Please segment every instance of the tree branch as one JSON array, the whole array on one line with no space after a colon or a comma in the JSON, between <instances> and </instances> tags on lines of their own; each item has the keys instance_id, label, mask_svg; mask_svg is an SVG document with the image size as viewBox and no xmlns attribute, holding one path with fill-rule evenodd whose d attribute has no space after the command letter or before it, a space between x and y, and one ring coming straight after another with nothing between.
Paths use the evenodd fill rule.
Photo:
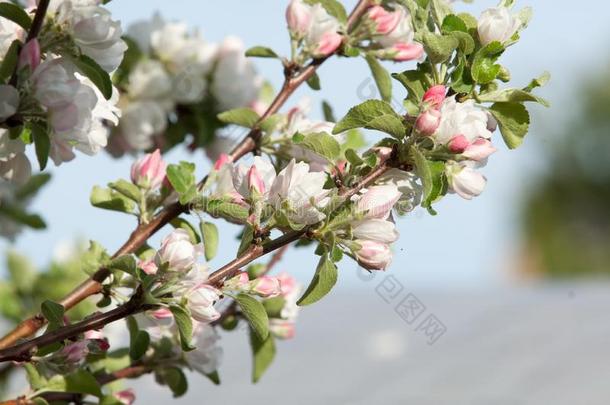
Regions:
<instances>
[{"instance_id":1,"label":"tree branch","mask_svg":"<svg viewBox=\"0 0 610 405\"><path fill-rule=\"evenodd\" d=\"M266 118L276 113L297 88L314 74L319 66L331 56L313 60L306 68L293 77L287 76L281 90L258 122L235 148L231 151L230 155L234 161L239 159L248 153L254 150L261 133L258 125ZM188 207L176 203L167 207L154 217L149 223L139 225L132 233L129 238L112 257L116 257L135 252L140 246L162 227L181 214L188 211ZM90 296L99 293L102 288L102 283L110 274L109 269L101 268L88 279L81 284L59 302L67 310L73 307ZM39 313L21 322L10 332L0 340L0 350L11 346L20 339L26 338L37 332L46 322L45 318ZM349 32L370 5L370 0L360 0L350 15L347 28ZM206 183L207 174L199 184ZM232 266L240 264L236 259ZM231 266L224 272L230 273ZM259 255L246 262L247 264ZM43 3L49 0L42 0Z\"/></svg>"}]
</instances>

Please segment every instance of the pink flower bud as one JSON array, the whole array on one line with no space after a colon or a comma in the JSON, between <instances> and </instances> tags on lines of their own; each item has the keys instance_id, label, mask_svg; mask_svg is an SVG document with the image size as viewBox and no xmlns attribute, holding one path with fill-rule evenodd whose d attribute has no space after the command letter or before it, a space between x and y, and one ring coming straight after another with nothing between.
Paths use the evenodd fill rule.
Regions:
<instances>
[{"instance_id":1,"label":"pink flower bud","mask_svg":"<svg viewBox=\"0 0 610 405\"><path fill-rule=\"evenodd\" d=\"M490 141L484 138L479 138L468 146L462 154L466 157L473 160L478 161L484 160L497 151L497 150Z\"/></svg>"},{"instance_id":2,"label":"pink flower bud","mask_svg":"<svg viewBox=\"0 0 610 405\"><path fill-rule=\"evenodd\" d=\"M67 363L78 363L83 360L89 353L88 344L88 340L82 340L70 344L64 347L59 353L59 355L64 357Z\"/></svg>"},{"instance_id":3,"label":"pink flower bud","mask_svg":"<svg viewBox=\"0 0 610 405\"><path fill-rule=\"evenodd\" d=\"M290 339L294 338L295 334L295 326L294 322L278 319L271 319L270 322L269 329L272 334L276 337L280 339Z\"/></svg>"},{"instance_id":4,"label":"pink flower bud","mask_svg":"<svg viewBox=\"0 0 610 405\"><path fill-rule=\"evenodd\" d=\"M309 29L312 17L311 7L306 4L301 0L292 0L286 10L286 18L288 27L292 34L298 37L302 37Z\"/></svg>"},{"instance_id":5,"label":"pink flower bud","mask_svg":"<svg viewBox=\"0 0 610 405\"><path fill-rule=\"evenodd\" d=\"M243 291L249 288L249 284L250 280L247 272L241 272L230 279L223 284L223 288L229 290Z\"/></svg>"},{"instance_id":6,"label":"pink flower bud","mask_svg":"<svg viewBox=\"0 0 610 405\"><path fill-rule=\"evenodd\" d=\"M423 97L423 101L433 107L436 108L440 107L444 100L447 92L445 85L435 85L426 91Z\"/></svg>"},{"instance_id":7,"label":"pink flower bud","mask_svg":"<svg viewBox=\"0 0 610 405\"><path fill-rule=\"evenodd\" d=\"M428 109L419 115L417 119L415 124L416 128L421 134L425 136L429 136L435 133L440 124L441 120L441 114L439 110L433 109Z\"/></svg>"},{"instance_id":8,"label":"pink flower bud","mask_svg":"<svg viewBox=\"0 0 610 405\"><path fill-rule=\"evenodd\" d=\"M167 308L160 308L160 309L153 311L150 312L150 315L154 318L158 320L167 319L172 318L173 316L172 312Z\"/></svg>"},{"instance_id":9,"label":"pink flower bud","mask_svg":"<svg viewBox=\"0 0 610 405\"><path fill-rule=\"evenodd\" d=\"M451 152L456 153L462 153L471 144L468 140L464 135L460 134L453 137L448 144L448 146Z\"/></svg>"},{"instance_id":10,"label":"pink flower bud","mask_svg":"<svg viewBox=\"0 0 610 405\"><path fill-rule=\"evenodd\" d=\"M469 200L476 196L480 195L484 189L486 184L486 178L474 169L464 164L454 163L452 164L447 164L446 169L449 185L452 191L453 191L463 198Z\"/></svg>"},{"instance_id":11,"label":"pink flower bud","mask_svg":"<svg viewBox=\"0 0 610 405\"><path fill-rule=\"evenodd\" d=\"M98 330L88 330L84 334L85 341L89 341L97 343L97 349L102 352L107 351L110 347L109 343L107 339L104 335L102 331Z\"/></svg>"},{"instance_id":12,"label":"pink flower bud","mask_svg":"<svg viewBox=\"0 0 610 405\"><path fill-rule=\"evenodd\" d=\"M145 273L150 275L158 273L157 272L158 268L154 261L155 260L144 260L146 261L141 261L138 263L138 267L142 269Z\"/></svg>"},{"instance_id":13,"label":"pink flower bud","mask_svg":"<svg viewBox=\"0 0 610 405\"><path fill-rule=\"evenodd\" d=\"M250 282L250 288L251 292L255 293L260 296L265 298L269 298L277 296L281 294L281 290L280 281L276 277L266 276L262 276Z\"/></svg>"},{"instance_id":14,"label":"pink flower bud","mask_svg":"<svg viewBox=\"0 0 610 405\"><path fill-rule=\"evenodd\" d=\"M383 219L387 218L394 205L400 198L402 194L395 185L391 184L370 187L358 201L356 205L356 213L364 214L364 218L378 218Z\"/></svg>"},{"instance_id":15,"label":"pink flower bud","mask_svg":"<svg viewBox=\"0 0 610 405\"><path fill-rule=\"evenodd\" d=\"M424 49L422 45L418 43L397 43L390 49L393 53L392 59L395 61L407 61L419 59L424 55Z\"/></svg>"},{"instance_id":16,"label":"pink flower bud","mask_svg":"<svg viewBox=\"0 0 610 405\"><path fill-rule=\"evenodd\" d=\"M166 164L163 160L159 149L150 154L147 154L135 162L134 163L131 168L131 178L133 183L141 187L149 189L157 189L161 186L166 175Z\"/></svg>"},{"instance_id":17,"label":"pink flower bud","mask_svg":"<svg viewBox=\"0 0 610 405\"><path fill-rule=\"evenodd\" d=\"M216 171L220 170L224 165L232 162L232 158L227 154L225 153L221 153L219 157L215 163L213 169Z\"/></svg>"},{"instance_id":18,"label":"pink flower bud","mask_svg":"<svg viewBox=\"0 0 610 405\"><path fill-rule=\"evenodd\" d=\"M389 159L393 151L393 148L389 147L374 147L373 149L382 160L386 160Z\"/></svg>"},{"instance_id":19,"label":"pink flower bud","mask_svg":"<svg viewBox=\"0 0 610 405\"><path fill-rule=\"evenodd\" d=\"M392 255L390 248L387 244L369 240L355 240L361 246L355 253L358 263L363 267L369 270L384 270L391 263Z\"/></svg>"},{"instance_id":20,"label":"pink flower bud","mask_svg":"<svg viewBox=\"0 0 610 405\"><path fill-rule=\"evenodd\" d=\"M28 65L32 71L40 64L41 59L41 55L40 46L38 40L35 38L26 43L22 49L19 56L18 67L22 68Z\"/></svg>"},{"instance_id":21,"label":"pink flower bud","mask_svg":"<svg viewBox=\"0 0 610 405\"><path fill-rule=\"evenodd\" d=\"M381 6L373 6L368 10L367 15L369 19L375 23L375 33L379 35L384 35L388 34L393 30L394 30L400 21L402 16L400 12L396 11L391 13Z\"/></svg>"},{"instance_id":22,"label":"pink flower bud","mask_svg":"<svg viewBox=\"0 0 610 405\"><path fill-rule=\"evenodd\" d=\"M136 398L135 392L131 389L127 389L115 393L113 394L116 399L121 403L125 405L132 405L134 402Z\"/></svg>"},{"instance_id":23,"label":"pink flower bud","mask_svg":"<svg viewBox=\"0 0 610 405\"><path fill-rule=\"evenodd\" d=\"M339 33L335 32L327 32L322 35L320 40L314 53L314 57L324 57L329 55L333 53L338 49L342 42L343 38Z\"/></svg>"},{"instance_id":24,"label":"pink flower bud","mask_svg":"<svg viewBox=\"0 0 610 405\"><path fill-rule=\"evenodd\" d=\"M489 132L493 132L492 133L496 131L498 125L497 121L493 115L491 113L487 112L487 118L488 118L486 127Z\"/></svg>"},{"instance_id":25,"label":"pink flower bud","mask_svg":"<svg viewBox=\"0 0 610 405\"><path fill-rule=\"evenodd\" d=\"M155 258L156 264L161 265L167 265L167 270L172 271L186 273L194 267L199 256L203 253L201 244L193 245L189 235L184 229L175 229L167 236L163 240Z\"/></svg>"},{"instance_id":26,"label":"pink flower bud","mask_svg":"<svg viewBox=\"0 0 610 405\"><path fill-rule=\"evenodd\" d=\"M282 272L276 277L280 283L281 295L286 296L292 293L296 289L298 285L296 280L293 276L286 272Z\"/></svg>"},{"instance_id":27,"label":"pink flower bud","mask_svg":"<svg viewBox=\"0 0 610 405\"><path fill-rule=\"evenodd\" d=\"M192 317L197 321L204 323L209 323L219 319L221 315L213 305L220 299L221 292L212 286L206 285L202 285L192 291L188 296L188 306Z\"/></svg>"},{"instance_id":28,"label":"pink flower bud","mask_svg":"<svg viewBox=\"0 0 610 405\"><path fill-rule=\"evenodd\" d=\"M264 182L255 165L252 165L248 172L247 177L248 187L250 191L255 191L262 195L266 192L266 187Z\"/></svg>"}]
</instances>

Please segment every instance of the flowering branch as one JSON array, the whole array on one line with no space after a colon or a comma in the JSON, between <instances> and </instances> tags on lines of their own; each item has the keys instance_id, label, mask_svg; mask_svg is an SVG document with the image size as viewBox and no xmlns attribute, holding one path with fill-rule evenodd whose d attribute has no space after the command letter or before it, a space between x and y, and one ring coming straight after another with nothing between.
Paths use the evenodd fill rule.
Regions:
<instances>
[{"instance_id":1,"label":"flowering branch","mask_svg":"<svg viewBox=\"0 0 610 405\"><path fill-rule=\"evenodd\" d=\"M286 101L300 85L312 77L320 65L336 52L334 52L327 56L313 59L309 65L295 76L291 76L287 70L285 74L285 80L281 90L259 120L244 138L231 152L229 156L235 161L256 149L257 142L260 136L260 123L266 118L277 112ZM189 211L188 207L178 203L174 203L164 209L149 222L141 224L132 232L129 238L115 253L112 258L135 252L147 240L160 229L183 213ZM101 268L62 299L58 302L68 310L92 295L98 294L102 289L102 282L111 274L107 268ZM30 336L43 327L46 322L45 318L40 314L36 314L20 323L10 332L0 340L0 349L7 348L19 340ZM354 25L370 5L370 0L360 0L349 17L347 25L348 33ZM39 8L47 4L49 0L42 0ZM204 184L208 178L207 174L199 184ZM240 263L236 261L233 266Z\"/></svg>"}]
</instances>

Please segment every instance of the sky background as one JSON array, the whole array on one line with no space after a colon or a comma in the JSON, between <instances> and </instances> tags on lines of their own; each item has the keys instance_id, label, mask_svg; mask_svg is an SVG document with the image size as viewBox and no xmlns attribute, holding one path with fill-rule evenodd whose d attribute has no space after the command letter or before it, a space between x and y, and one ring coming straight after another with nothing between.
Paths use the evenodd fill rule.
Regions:
<instances>
[{"instance_id":1,"label":"sky background","mask_svg":"<svg viewBox=\"0 0 610 405\"><path fill-rule=\"evenodd\" d=\"M519 1L517 7L534 6L534 18L519 43L504 55L501 61L512 73L514 87L521 87L546 70L552 71L552 81L538 93L552 101L551 110L536 106L531 107L533 125L524 146L516 151L507 151L498 132L495 139L499 149L484 170L489 182L483 195L469 202L451 194L435 207L440 215L433 217L419 209L397 223L402 236L395 246L395 258L390 270L403 284L433 289L479 288L513 283L514 258L518 248L518 203L535 173L545 168L542 156L556 129L569 118L571 83L576 78L608 65L605 52L610 32L607 17L610 6L600 0L588 1L586 7L576 7L572 1ZM48 262L59 244L78 239L99 241L112 252L122 244L135 225L134 217L93 208L89 205L88 198L92 186L128 177L132 158L113 159L103 152L94 157L80 155L73 162L51 169L53 180L36 198L30 209L44 214L50 229L43 232L25 231L13 246L41 265ZM222 1L150 0L145 2L130 0L114 0L109 6L115 18L122 20L124 29L133 21L149 18L157 10L168 20L180 20L199 30L207 41L218 42L230 34L242 38L246 46L265 45L285 55L289 50L288 36L284 26L284 12L287 1L269 0L226 0ZM306 95L312 98L314 107L312 116L320 118L320 101L326 99L333 105L336 117L341 117L352 106L360 102L358 87L369 80L370 74L364 60L334 58L323 65L319 71L323 91L314 92L305 86L288 101L288 107ZM281 267L294 272L304 283L311 277L316 260L309 250L290 251ZM221 253L210 265L215 269L234 256L237 244L231 244L237 231L236 227L221 225ZM356 265L349 259L340 264L341 278L338 288L344 291L366 288L357 276ZM261 74L278 89L283 79L278 61L257 59L256 64ZM175 149L166 156L167 161L191 160L197 163L199 177L207 172L210 163L199 154L191 154L182 149ZM480 0L472 4L455 4L458 10L468 11L478 16L481 10L494 5L495 1ZM413 64L388 64L390 71L396 72L412 68ZM152 239L153 247L170 229L165 229ZM395 86L394 98L402 100L405 91ZM371 142L379 138L379 134L369 133ZM348 9L356 2L343 1ZM10 246L2 240L0 250Z\"/></svg>"}]
</instances>

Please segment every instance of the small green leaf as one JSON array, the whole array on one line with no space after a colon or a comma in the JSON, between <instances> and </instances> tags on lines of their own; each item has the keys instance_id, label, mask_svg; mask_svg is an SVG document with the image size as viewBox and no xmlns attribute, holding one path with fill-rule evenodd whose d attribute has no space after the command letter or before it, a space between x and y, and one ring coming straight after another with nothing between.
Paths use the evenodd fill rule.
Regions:
<instances>
[{"instance_id":1,"label":"small green leaf","mask_svg":"<svg viewBox=\"0 0 610 405\"><path fill-rule=\"evenodd\" d=\"M167 177L175 191L180 195L180 204L186 204L196 197L197 193L195 174L195 164L188 162L182 161L178 164L172 164L168 166L166 173L167 173Z\"/></svg>"},{"instance_id":2,"label":"small green leaf","mask_svg":"<svg viewBox=\"0 0 610 405\"><path fill-rule=\"evenodd\" d=\"M205 206L205 212L216 218L224 218L234 222L238 222L240 223L245 222L249 214L247 208L239 204L237 204L227 201L215 199L206 201Z\"/></svg>"},{"instance_id":3,"label":"small green leaf","mask_svg":"<svg viewBox=\"0 0 610 405\"><path fill-rule=\"evenodd\" d=\"M439 35L428 32L424 32L423 37L423 42L426 53L431 62L435 64L442 63L448 60L460 43L453 35Z\"/></svg>"},{"instance_id":4,"label":"small green leaf","mask_svg":"<svg viewBox=\"0 0 610 405\"><path fill-rule=\"evenodd\" d=\"M510 149L514 149L521 145L529 127L530 119L529 113L524 105L519 103L496 103L491 106L490 111L497 121L503 138L506 144Z\"/></svg>"},{"instance_id":5,"label":"small green leaf","mask_svg":"<svg viewBox=\"0 0 610 405\"><path fill-rule=\"evenodd\" d=\"M281 312L284 307L286 303L285 297L280 296L264 299L262 303L269 317L280 318Z\"/></svg>"},{"instance_id":6,"label":"small green leaf","mask_svg":"<svg viewBox=\"0 0 610 405\"><path fill-rule=\"evenodd\" d=\"M474 80L480 84L484 84L492 82L500 72L501 66L495 63L504 51L504 47L500 42L494 41L479 50L475 55L472 64L471 73Z\"/></svg>"},{"instance_id":7,"label":"small green leaf","mask_svg":"<svg viewBox=\"0 0 610 405\"><path fill-rule=\"evenodd\" d=\"M25 12L23 8L9 2L0 3L0 16L10 20L19 25L26 31L30 29L31 24L31 20L29 15Z\"/></svg>"},{"instance_id":8,"label":"small green leaf","mask_svg":"<svg viewBox=\"0 0 610 405\"><path fill-rule=\"evenodd\" d=\"M426 208L430 208L432 203L436 201L446 193L447 187L447 182L444 174L445 170L445 166L444 162L427 160L418 148L412 148L412 152L416 168L418 175L421 179L423 187L422 207Z\"/></svg>"},{"instance_id":9,"label":"small green leaf","mask_svg":"<svg viewBox=\"0 0 610 405\"><path fill-rule=\"evenodd\" d=\"M48 130L44 127L36 123L29 123L29 125L35 146L35 150L41 171L45 169L47 164L49 155L50 147L50 140Z\"/></svg>"},{"instance_id":10,"label":"small green leaf","mask_svg":"<svg viewBox=\"0 0 610 405\"><path fill-rule=\"evenodd\" d=\"M542 75L537 78L532 80L523 90L523 91L530 93L533 89L544 86L549 82L551 78L551 74L548 72L544 72Z\"/></svg>"},{"instance_id":11,"label":"small green leaf","mask_svg":"<svg viewBox=\"0 0 610 405\"><path fill-rule=\"evenodd\" d=\"M163 369L163 378L166 383L171 390L174 398L181 397L187 392L188 388L188 382L186 377L183 371L180 368L174 367Z\"/></svg>"},{"instance_id":12,"label":"small green leaf","mask_svg":"<svg viewBox=\"0 0 610 405\"><path fill-rule=\"evenodd\" d=\"M134 184L123 179L119 179L118 181L108 184L110 188L120 193L124 196L130 199L135 202L139 202L142 196L139 188Z\"/></svg>"},{"instance_id":13,"label":"small green leaf","mask_svg":"<svg viewBox=\"0 0 610 405\"><path fill-rule=\"evenodd\" d=\"M170 306L170 310L172 313L175 321L178 328L182 350L185 351L190 351L195 349L191 343L193 331L193 326L191 317L189 313L185 308L178 306Z\"/></svg>"},{"instance_id":14,"label":"small green leaf","mask_svg":"<svg viewBox=\"0 0 610 405\"><path fill-rule=\"evenodd\" d=\"M14 40L11 44L3 58L2 62L0 66L0 83L5 83L13 74L17 65L18 60L18 56L20 48L20 44L19 40ZM7 4L9 3L0 3L1 4Z\"/></svg>"},{"instance_id":15,"label":"small green leaf","mask_svg":"<svg viewBox=\"0 0 610 405\"><path fill-rule=\"evenodd\" d=\"M65 376L65 391L69 392L87 394L98 397L102 396L101 388L95 377L88 371L83 369L81 369Z\"/></svg>"},{"instance_id":16,"label":"small green leaf","mask_svg":"<svg viewBox=\"0 0 610 405\"><path fill-rule=\"evenodd\" d=\"M317 133L310 133L306 135L301 134L297 134L297 136L293 137L293 141L300 146L312 151L330 161L333 161L339 157L341 147L338 141L332 136L323 132Z\"/></svg>"},{"instance_id":17,"label":"small green leaf","mask_svg":"<svg viewBox=\"0 0 610 405\"><path fill-rule=\"evenodd\" d=\"M130 350L129 354L132 360L138 360L142 358L145 354L149 347L150 343L150 338L149 333L143 330L138 330L134 337L130 342Z\"/></svg>"},{"instance_id":18,"label":"small green leaf","mask_svg":"<svg viewBox=\"0 0 610 405\"><path fill-rule=\"evenodd\" d=\"M307 85L313 90L317 91L321 89L321 85L319 76L314 72L306 81Z\"/></svg>"},{"instance_id":19,"label":"small green leaf","mask_svg":"<svg viewBox=\"0 0 610 405\"><path fill-rule=\"evenodd\" d=\"M389 134L397 138L401 138L405 136L405 128L402 121L402 117L396 113L388 103L380 100L369 100L350 109L346 116L339 121L334 127L333 134L337 134L350 129L357 128L364 128L381 131Z\"/></svg>"},{"instance_id":20,"label":"small green leaf","mask_svg":"<svg viewBox=\"0 0 610 405\"><path fill-rule=\"evenodd\" d=\"M220 379L219 375L217 371L214 371L214 372L206 374L205 375L208 379L216 385L219 385L220 383Z\"/></svg>"},{"instance_id":21,"label":"small green leaf","mask_svg":"<svg viewBox=\"0 0 610 405\"><path fill-rule=\"evenodd\" d=\"M252 244L254 237L254 231L253 227L249 224L245 224L241 238L240 245L238 249L237 256L239 256L245 252Z\"/></svg>"},{"instance_id":22,"label":"small green leaf","mask_svg":"<svg viewBox=\"0 0 610 405\"><path fill-rule=\"evenodd\" d=\"M392 98L392 85L391 78L388 72L378 61L374 56L367 54L365 58L370 69L381 96L381 99L387 102L390 102Z\"/></svg>"},{"instance_id":23,"label":"small green leaf","mask_svg":"<svg viewBox=\"0 0 610 405\"><path fill-rule=\"evenodd\" d=\"M267 338L269 334L269 320L264 307L258 300L244 293L239 293L235 298L245 318L246 318L257 337L261 340L263 340Z\"/></svg>"},{"instance_id":24,"label":"small green leaf","mask_svg":"<svg viewBox=\"0 0 610 405\"><path fill-rule=\"evenodd\" d=\"M64 321L63 318L65 312L65 308L60 304L50 300L45 300L41 305L41 313L47 320L50 324L63 325Z\"/></svg>"},{"instance_id":25,"label":"small green leaf","mask_svg":"<svg viewBox=\"0 0 610 405\"><path fill-rule=\"evenodd\" d=\"M419 104L423 98L426 90L431 84L430 78L424 72L417 70L411 70L400 73L396 73L392 74L392 77L401 83L408 91L409 99Z\"/></svg>"},{"instance_id":26,"label":"small green leaf","mask_svg":"<svg viewBox=\"0 0 610 405\"><path fill-rule=\"evenodd\" d=\"M478 97L480 102L502 102L504 103L509 102L513 103L528 102L536 102L546 107L550 106L547 100L530 93L524 90L518 89L504 89L481 94Z\"/></svg>"},{"instance_id":27,"label":"small green leaf","mask_svg":"<svg viewBox=\"0 0 610 405\"><path fill-rule=\"evenodd\" d=\"M278 56L271 48L260 46L255 46L250 48L246 51L245 56L250 57L275 58L278 58Z\"/></svg>"},{"instance_id":28,"label":"small green leaf","mask_svg":"<svg viewBox=\"0 0 610 405\"><path fill-rule=\"evenodd\" d=\"M223 122L227 124L232 124L250 128L254 127L260 118L259 114L253 110L249 108L238 108L229 110L222 113L218 114L218 119Z\"/></svg>"},{"instance_id":29,"label":"small green leaf","mask_svg":"<svg viewBox=\"0 0 610 405\"><path fill-rule=\"evenodd\" d=\"M312 304L318 301L328 294L337 282L338 274L336 265L330 260L327 254L324 254L320 259L317 269L309 286L301 298L297 301L297 305L304 306Z\"/></svg>"},{"instance_id":30,"label":"small green leaf","mask_svg":"<svg viewBox=\"0 0 610 405\"><path fill-rule=\"evenodd\" d=\"M216 255L218 247L219 239L219 234L216 225L210 222L206 222L202 221L200 224L200 229L203 239L205 256L207 261L212 260Z\"/></svg>"},{"instance_id":31,"label":"small green leaf","mask_svg":"<svg viewBox=\"0 0 610 405\"><path fill-rule=\"evenodd\" d=\"M252 380L254 383L258 382L264 373L268 368L274 359L276 352L275 343L273 335L269 334L265 339L260 339L256 333L251 328L250 335L250 342L253 354L253 367Z\"/></svg>"},{"instance_id":32,"label":"small green leaf","mask_svg":"<svg viewBox=\"0 0 610 405\"><path fill-rule=\"evenodd\" d=\"M91 58L83 54L72 60L77 67L85 76L89 78L100 91L107 101L112 97L113 87L109 74L103 69Z\"/></svg>"},{"instance_id":33,"label":"small green leaf","mask_svg":"<svg viewBox=\"0 0 610 405\"><path fill-rule=\"evenodd\" d=\"M333 110L331 106L328 102L324 100L322 103L322 108L324 119L325 120L329 122L336 122L336 119L334 115Z\"/></svg>"},{"instance_id":34,"label":"small green leaf","mask_svg":"<svg viewBox=\"0 0 610 405\"><path fill-rule=\"evenodd\" d=\"M90 196L90 201L93 206L104 209L128 213L133 213L135 208L135 203L121 194L111 189L94 186Z\"/></svg>"},{"instance_id":35,"label":"small green leaf","mask_svg":"<svg viewBox=\"0 0 610 405\"><path fill-rule=\"evenodd\" d=\"M41 388L45 385L47 381L38 371L35 366L31 363L24 363L23 366L26 372L28 382L33 390L36 390Z\"/></svg>"},{"instance_id":36,"label":"small green leaf","mask_svg":"<svg viewBox=\"0 0 610 405\"><path fill-rule=\"evenodd\" d=\"M136 274L136 262L135 258L131 255L123 255L111 260L108 264L107 267L112 270L117 270L122 271L133 276Z\"/></svg>"},{"instance_id":37,"label":"small green leaf","mask_svg":"<svg viewBox=\"0 0 610 405\"><path fill-rule=\"evenodd\" d=\"M443 33L448 33L458 31L467 33L468 29L465 22L458 16L453 14L450 14L445 17L443 21L441 29Z\"/></svg>"}]
</instances>

